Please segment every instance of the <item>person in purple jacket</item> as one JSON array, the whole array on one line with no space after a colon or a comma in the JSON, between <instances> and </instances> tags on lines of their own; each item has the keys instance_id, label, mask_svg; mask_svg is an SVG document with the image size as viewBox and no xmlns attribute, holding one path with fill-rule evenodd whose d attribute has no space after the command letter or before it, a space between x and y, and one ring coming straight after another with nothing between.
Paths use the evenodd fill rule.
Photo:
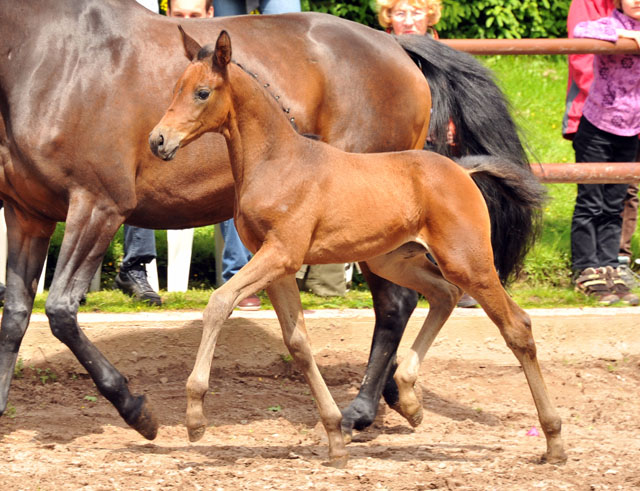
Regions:
<instances>
[{"instance_id":1,"label":"person in purple jacket","mask_svg":"<svg viewBox=\"0 0 640 491\"><path fill-rule=\"evenodd\" d=\"M635 160L639 145L638 138L640 131L640 55L619 54L613 55L595 55L594 60L594 79L584 105L581 119L573 143L577 162L627 162ZM608 305L621 301L630 305L638 305L640 299L632 292L621 278L618 260L622 219L621 214L628 184L579 184L572 221L571 236L572 268L577 290L598 299L601 304ZM609 17L578 23L573 32L575 38L591 38L615 42L621 37L633 38L640 45L640 0L614 0L616 8Z\"/></svg>"}]
</instances>

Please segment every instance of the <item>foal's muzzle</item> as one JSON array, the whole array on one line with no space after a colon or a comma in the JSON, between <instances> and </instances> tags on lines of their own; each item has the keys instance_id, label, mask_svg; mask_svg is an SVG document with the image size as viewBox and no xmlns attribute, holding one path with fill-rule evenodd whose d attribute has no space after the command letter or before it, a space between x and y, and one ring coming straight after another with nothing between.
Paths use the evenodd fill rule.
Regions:
<instances>
[{"instance_id":1,"label":"foal's muzzle","mask_svg":"<svg viewBox=\"0 0 640 491\"><path fill-rule=\"evenodd\" d=\"M165 128L157 127L152 130L149 136L149 145L152 152L158 157L166 161L169 161L173 159L180 146L181 139L171 129Z\"/></svg>"}]
</instances>

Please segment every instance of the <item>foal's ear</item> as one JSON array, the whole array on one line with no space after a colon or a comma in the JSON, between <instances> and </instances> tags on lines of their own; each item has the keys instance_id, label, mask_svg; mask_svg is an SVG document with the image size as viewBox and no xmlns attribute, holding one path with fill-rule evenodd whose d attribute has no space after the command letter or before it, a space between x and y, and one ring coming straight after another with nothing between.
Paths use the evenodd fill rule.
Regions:
<instances>
[{"instance_id":1,"label":"foal's ear","mask_svg":"<svg viewBox=\"0 0 640 491\"><path fill-rule=\"evenodd\" d=\"M223 68L230 62L231 58L231 43L229 34L224 30L222 30L216 42L214 58L214 64L217 64L218 67Z\"/></svg>"},{"instance_id":2,"label":"foal's ear","mask_svg":"<svg viewBox=\"0 0 640 491\"><path fill-rule=\"evenodd\" d=\"M198 42L197 42L186 33L183 29L181 25L178 25L178 28L181 34L186 57L191 61L196 57L201 48Z\"/></svg>"}]
</instances>

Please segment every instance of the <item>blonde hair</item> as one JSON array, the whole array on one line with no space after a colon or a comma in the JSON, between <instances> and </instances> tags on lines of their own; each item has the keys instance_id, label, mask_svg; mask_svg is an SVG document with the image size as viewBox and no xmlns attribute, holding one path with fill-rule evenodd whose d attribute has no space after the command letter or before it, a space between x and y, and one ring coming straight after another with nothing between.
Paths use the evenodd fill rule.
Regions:
<instances>
[{"instance_id":1,"label":"blonde hair","mask_svg":"<svg viewBox=\"0 0 640 491\"><path fill-rule=\"evenodd\" d=\"M427 15L427 23L428 27L435 25L440 20L442 7L440 0L406 0L412 7L426 11ZM395 6L405 0L375 0L378 8L378 19L381 25L386 28L391 27L391 12Z\"/></svg>"}]
</instances>

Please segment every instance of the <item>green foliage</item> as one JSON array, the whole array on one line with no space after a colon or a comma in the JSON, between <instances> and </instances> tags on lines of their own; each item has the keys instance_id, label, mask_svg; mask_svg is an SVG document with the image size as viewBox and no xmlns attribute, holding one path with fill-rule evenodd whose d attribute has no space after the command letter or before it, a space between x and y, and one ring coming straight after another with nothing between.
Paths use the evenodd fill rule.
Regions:
<instances>
[{"instance_id":1,"label":"green foliage","mask_svg":"<svg viewBox=\"0 0 640 491\"><path fill-rule=\"evenodd\" d=\"M570 0L561 1L539 0L477 0L470 2L463 0L443 0L442 20L437 24L437 28L443 38L529 38L566 37L566 21Z\"/></svg>"},{"instance_id":2,"label":"green foliage","mask_svg":"<svg viewBox=\"0 0 640 491\"><path fill-rule=\"evenodd\" d=\"M376 28L380 28L377 19L377 15L373 8L375 1L369 2L369 0L346 0L341 2L330 0L301 0L301 6L303 11L312 11L332 14L343 18Z\"/></svg>"},{"instance_id":3,"label":"green foliage","mask_svg":"<svg viewBox=\"0 0 640 491\"><path fill-rule=\"evenodd\" d=\"M14 378L18 379L23 377L24 375L24 371L23 373L24 367L24 362L22 358L18 358L18 359L14 368Z\"/></svg>"},{"instance_id":4,"label":"green foliage","mask_svg":"<svg viewBox=\"0 0 640 491\"><path fill-rule=\"evenodd\" d=\"M280 354L280 356L282 360L285 364L289 364L293 362L293 357L288 353L286 354Z\"/></svg>"},{"instance_id":5,"label":"green foliage","mask_svg":"<svg viewBox=\"0 0 640 491\"><path fill-rule=\"evenodd\" d=\"M38 378L42 383L43 385L57 381L57 374L50 369L49 368L43 369L37 367L34 369Z\"/></svg>"},{"instance_id":6,"label":"green foliage","mask_svg":"<svg viewBox=\"0 0 640 491\"><path fill-rule=\"evenodd\" d=\"M443 0L442 17L436 27L442 38L525 38L566 37L566 21L570 0L553 1L549 0ZM322 0L302 0L302 9L333 14L381 30L377 17L375 0L346 0L342 1Z\"/></svg>"}]
</instances>

